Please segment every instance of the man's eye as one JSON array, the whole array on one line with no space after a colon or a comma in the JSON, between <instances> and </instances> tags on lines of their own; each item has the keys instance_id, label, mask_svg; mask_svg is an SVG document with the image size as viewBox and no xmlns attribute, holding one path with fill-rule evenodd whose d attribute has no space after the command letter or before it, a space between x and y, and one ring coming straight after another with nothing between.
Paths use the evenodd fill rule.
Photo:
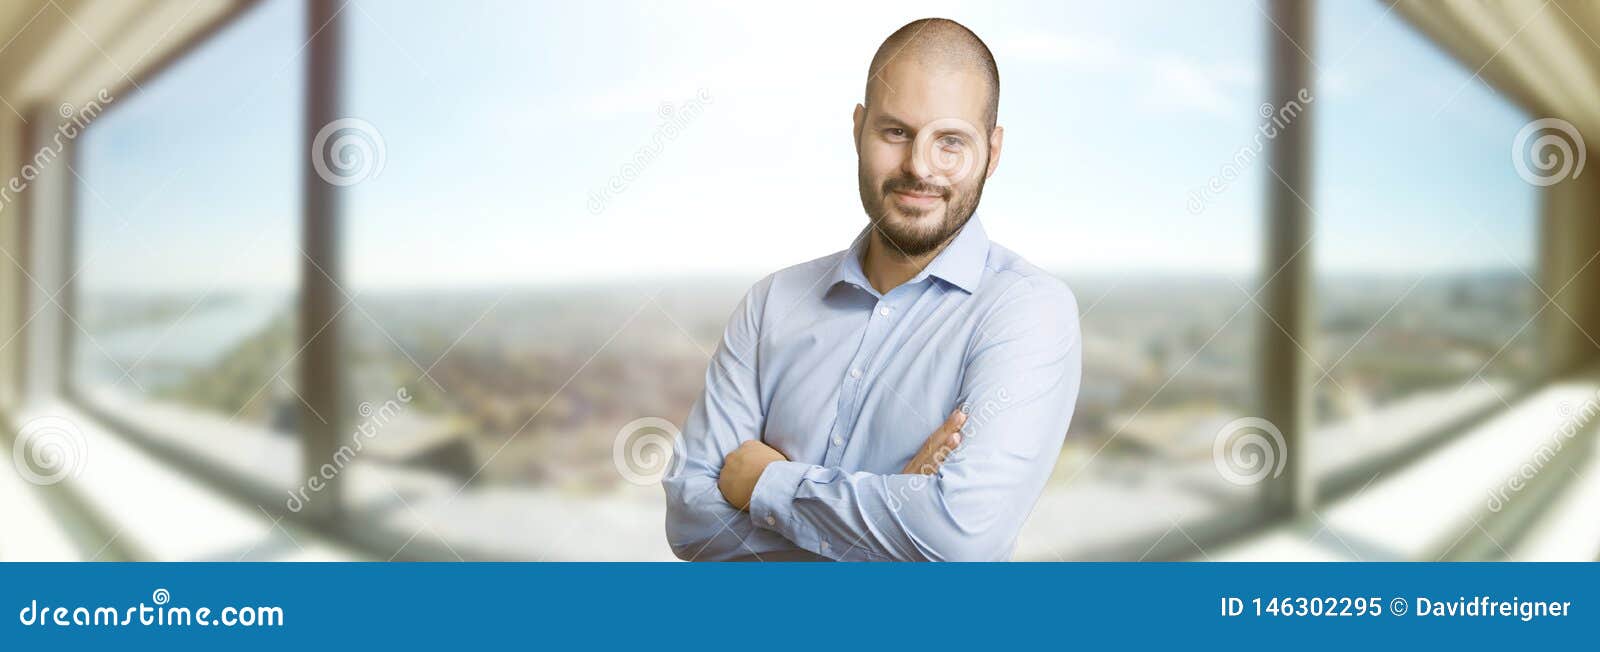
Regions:
<instances>
[{"instance_id":1,"label":"man's eye","mask_svg":"<svg viewBox=\"0 0 1600 652\"><path fill-rule=\"evenodd\" d=\"M904 129L900 128L890 128L885 130L885 135L892 139L901 139L906 138L907 135Z\"/></svg>"},{"instance_id":2,"label":"man's eye","mask_svg":"<svg viewBox=\"0 0 1600 652\"><path fill-rule=\"evenodd\" d=\"M939 139L938 143L941 148L951 151L959 151L965 148L965 142L960 138L956 136L946 136Z\"/></svg>"}]
</instances>

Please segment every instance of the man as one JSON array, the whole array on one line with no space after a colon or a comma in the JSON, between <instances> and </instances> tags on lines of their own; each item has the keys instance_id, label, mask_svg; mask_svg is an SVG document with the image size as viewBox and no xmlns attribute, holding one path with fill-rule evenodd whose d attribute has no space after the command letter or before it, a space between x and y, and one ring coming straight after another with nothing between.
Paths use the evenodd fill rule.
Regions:
<instances>
[{"instance_id":1,"label":"man","mask_svg":"<svg viewBox=\"0 0 1600 652\"><path fill-rule=\"evenodd\" d=\"M869 224L848 250L776 272L756 284L736 309L708 369L704 394L691 411L672 469L665 478L668 543L685 560L1006 560L1054 465L1074 407L1082 365L1076 301L1063 283L988 240L975 212L986 180L998 168L1004 135L997 121L1000 76L990 51L974 33L952 20L923 18L889 35L872 60L863 103L853 111L860 195Z\"/></svg>"}]
</instances>

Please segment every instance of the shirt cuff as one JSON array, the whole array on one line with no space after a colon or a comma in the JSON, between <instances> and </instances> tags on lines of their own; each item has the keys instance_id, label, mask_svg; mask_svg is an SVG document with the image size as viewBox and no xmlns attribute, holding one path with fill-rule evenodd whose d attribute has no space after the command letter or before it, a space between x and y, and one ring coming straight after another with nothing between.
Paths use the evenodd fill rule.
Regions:
<instances>
[{"instance_id":1,"label":"shirt cuff","mask_svg":"<svg viewBox=\"0 0 1600 652\"><path fill-rule=\"evenodd\" d=\"M749 510L753 521L757 527L785 534L791 517L790 508L797 490L805 475L812 465L789 461L768 463L753 489Z\"/></svg>"}]
</instances>

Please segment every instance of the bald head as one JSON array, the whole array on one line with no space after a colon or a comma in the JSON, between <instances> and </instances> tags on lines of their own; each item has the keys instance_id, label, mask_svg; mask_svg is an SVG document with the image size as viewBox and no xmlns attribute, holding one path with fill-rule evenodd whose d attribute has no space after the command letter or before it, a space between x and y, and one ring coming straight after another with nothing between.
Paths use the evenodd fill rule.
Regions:
<instances>
[{"instance_id":1,"label":"bald head","mask_svg":"<svg viewBox=\"0 0 1600 652\"><path fill-rule=\"evenodd\" d=\"M882 75L886 67L892 65L916 65L932 71L945 72L951 71L977 73L987 84L985 127L992 131L997 123L1000 82L997 65L988 47L975 33L959 23L945 18L925 18L908 23L891 34L882 44L872 59L866 86L864 106L871 107L876 93L894 91L884 83Z\"/></svg>"}]
</instances>

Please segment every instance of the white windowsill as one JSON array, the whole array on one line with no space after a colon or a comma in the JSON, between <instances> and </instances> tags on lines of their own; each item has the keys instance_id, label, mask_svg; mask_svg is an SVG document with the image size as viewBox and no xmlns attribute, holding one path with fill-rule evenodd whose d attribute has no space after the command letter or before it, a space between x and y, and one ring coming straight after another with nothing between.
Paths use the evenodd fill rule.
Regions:
<instances>
[{"instance_id":1,"label":"white windowsill","mask_svg":"<svg viewBox=\"0 0 1600 652\"><path fill-rule=\"evenodd\" d=\"M102 546L115 545L132 551L139 559L161 561L318 561L359 559L359 555L283 522L279 528L265 512L229 499L101 425L88 415L61 401L27 405L15 415L14 431L29 420L54 416L72 421L82 434L85 454L77 475L64 478L56 485L74 493L112 535Z\"/></svg>"}]
</instances>

